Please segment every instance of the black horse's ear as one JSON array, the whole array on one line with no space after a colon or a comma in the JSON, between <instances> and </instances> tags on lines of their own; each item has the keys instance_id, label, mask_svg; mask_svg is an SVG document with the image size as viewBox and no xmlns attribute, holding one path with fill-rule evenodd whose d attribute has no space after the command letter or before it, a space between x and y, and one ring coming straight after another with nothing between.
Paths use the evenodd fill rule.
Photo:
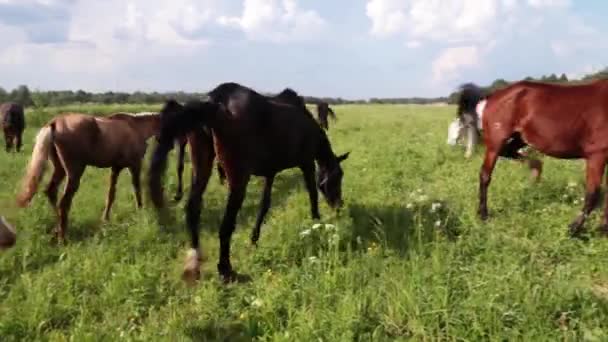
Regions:
<instances>
[{"instance_id":1,"label":"black horse's ear","mask_svg":"<svg viewBox=\"0 0 608 342\"><path fill-rule=\"evenodd\" d=\"M337 157L338 162L341 162L345 160L349 157L350 152L348 152L342 155Z\"/></svg>"}]
</instances>

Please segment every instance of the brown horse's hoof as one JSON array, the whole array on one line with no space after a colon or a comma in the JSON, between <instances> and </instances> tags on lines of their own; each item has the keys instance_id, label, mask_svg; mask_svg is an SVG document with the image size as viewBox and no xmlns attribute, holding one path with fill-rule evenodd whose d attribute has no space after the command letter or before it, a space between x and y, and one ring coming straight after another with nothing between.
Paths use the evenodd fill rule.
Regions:
<instances>
[{"instance_id":1,"label":"brown horse's hoof","mask_svg":"<svg viewBox=\"0 0 608 342\"><path fill-rule=\"evenodd\" d=\"M584 236L584 230L579 220L577 219L569 225L569 230L568 228L569 236L572 238L576 238L584 240L587 240Z\"/></svg>"}]
</instances>

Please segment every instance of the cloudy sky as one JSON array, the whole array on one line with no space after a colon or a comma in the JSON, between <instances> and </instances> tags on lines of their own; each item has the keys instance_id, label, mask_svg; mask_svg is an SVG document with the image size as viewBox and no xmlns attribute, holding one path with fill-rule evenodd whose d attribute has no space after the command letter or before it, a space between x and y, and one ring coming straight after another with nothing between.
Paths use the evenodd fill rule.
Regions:
<instances>
[{"instance_id":1,"label":"cloudy sky","mask_svg":"<svg viewBox=\"0 0 608 342\"><path fill-rule=\"evenodd\" d=\"M203 0L0 0L0 86L10 89L21 83L40 89L83 89L91 91L118 90L170 90L205 91L224 81L236 81L259 90L273 92L289 86L307 95L338 96L352 98L444 95L465 81L487 83L497 78L516 79L556 72L576 76L608 66L608 1L601 0Z\"/></svg>"}]
</instances>

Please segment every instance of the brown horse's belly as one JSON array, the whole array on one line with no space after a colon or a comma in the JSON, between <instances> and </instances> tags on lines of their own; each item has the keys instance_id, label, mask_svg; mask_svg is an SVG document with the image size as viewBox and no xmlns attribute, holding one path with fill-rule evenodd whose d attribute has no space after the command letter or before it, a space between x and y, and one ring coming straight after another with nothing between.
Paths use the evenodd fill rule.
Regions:
<instances>
[{"instance_id":1,"label":"brown horse's belly","mask_svg":"<svg viewBox=\"0 0 608 342\"><path fill-rule=\"evenodd\" d=\"M522 134L522 138L524 142L536 150L551 157L562 159L577 159L582 158L584 154L583 151L578 143L573 143L571 139L554 139L550 140L545 138L530 134Z\"/></svg>"}]
</instances>

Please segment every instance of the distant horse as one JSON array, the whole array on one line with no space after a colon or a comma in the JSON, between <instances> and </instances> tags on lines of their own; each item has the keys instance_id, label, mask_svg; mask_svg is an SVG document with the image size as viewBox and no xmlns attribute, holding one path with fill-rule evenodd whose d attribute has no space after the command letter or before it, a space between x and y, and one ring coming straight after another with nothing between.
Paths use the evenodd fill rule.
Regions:
<instances>
[{"instance_id":1,"label":"distant horse","mask_svg":"<svg viewBox=\"0 0 608 342\"><path fill-rule=\"evenodd\" d=\"M330 116L335 120L337 119L334 112L333 111L326 102L319 102L317 105L317 109L318 119L319 123L323 129L328 130L328 116Z\"/></svg>"},{"instance_id":2,"label":"distant horse","mask_svg":"<svg viewBox=\"0 0 608 342\"><path fill-rule=\"evenodd\" d=\"M600 185L608 158L608 80L600 80L585 84L573 85L565 85L549 84L525 81L518 82L495 92L479 103L483 114L484 141L486 146L485 158L480 172L479 215L484 220L488 218L487 199L487 191L498 156L514 159L526 159L517 151L528 144L538 151L553 157L563 159L585 159L587 168L586 185L586 195L582 212L569 226L571 235L575 236L580 233L586 219L598 203L600 192ZM608 234L608 202L600 229L604 234ZM470 106L477 106L476 101L471 101ZM475 89L475 85L469 85L470 89Z\"/></svg>"},{"instance_id":3,"label":"distant horse","mask_svg":"<svg viewBox=\"0 0 608 342\"><path fill-rule=\"evenodd\" d=\"M5 140L5 147L8 153L15 145L15 151L20 152L22 145L22 135L25 128L24 107L15 103L6 103L1 105L0 106L0 123L3 129Z\"/></svg>"},{"instance_id":4,"label":"distant horse","mask_svg":"<svg viewBox=\"0 0 608 342\"><path fill-rule=\"evenodd\" d=\"M47 197L58 216L59 223L55 233L60 242L64 241L68 223L68 214L73 197L79 187L81 177L86 167L111 168L110 184L103 216L103 220L108 220L115 195L115 187L119 174L124 168L128 168L131 174L137 207L142 208L140 184L140 175L142 160L146 151L147 139L158 134L160 123L159 115L133 115L125 113L118 113L105 117L101 117L75 113L68 113L56 117L39 130L30 162L23 180L23 187L17 198L17 204L21 207L27 207L37 190L38 184L42 178L47 161L50 159L55 169L45 192ZM62 197L57 205L57 189L67 175L67 180Z\"/></svg>"},{"instance_id":5,"label":"distant horse","mask_svg":"<svg viewBox=\"0 0 608 342\"><path fill-rule=\"evenodd\" d=\"M218 270L224 281L233 281L235 277L230 261L230 240L235 227L237 213L242 205L249 180L252 175L265 177L265 184L259 213L250 239L254 245L259 238L261 225L270 206L272 185L276 174L283 170L296 167L302 170L311 205L312 218L319 219L317 186L315 188L315 160L320 168L317 174L317 185L331 207L338 208L342 205L341 186L343 173L340 163L348 157L348 153L338 157L334 153L326 135L305 107L266 97L244 86L234 83L223 83L209 93L210 101L190 101L183 106L172 100L167 102L161 112L162 119L160 141L154 153L149 172L150 191L153 202L160 209L163 205L163 197L160 179L165 166L166 156L170 149L174 138L202 125L210 128L213 134L214 146L201 153L200 157L207 161L200 171L203 176L205 186L211 172L213 160L216 154L225 172L229 187L228 202L220 228L220 254ZM200 277L199 219L203 187L191 190L186 216L191 238L191 250L186 260L184 279L190 282Z\"/></svg>"}]
</instances>

